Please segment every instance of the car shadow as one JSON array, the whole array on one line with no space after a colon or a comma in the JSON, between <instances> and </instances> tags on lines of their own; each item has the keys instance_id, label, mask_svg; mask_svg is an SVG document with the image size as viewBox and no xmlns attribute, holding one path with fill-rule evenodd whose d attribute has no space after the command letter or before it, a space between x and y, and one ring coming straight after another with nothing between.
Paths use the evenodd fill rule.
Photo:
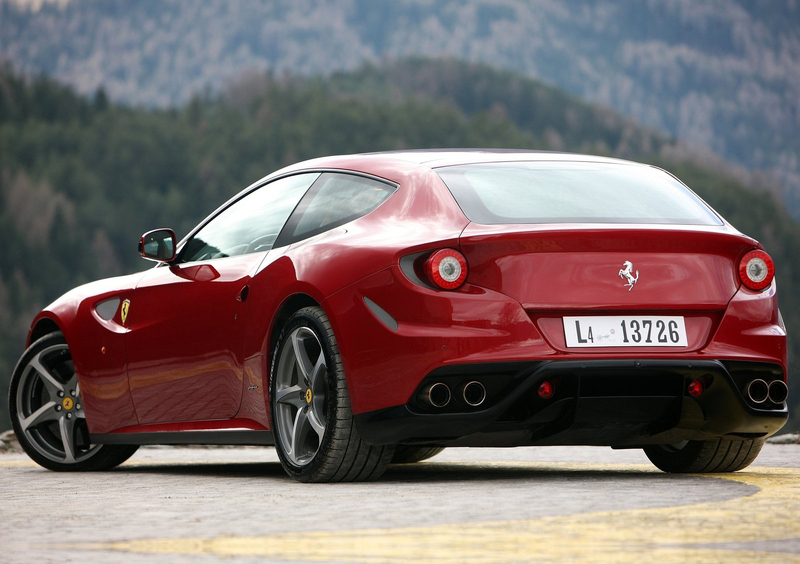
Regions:
<instances>
[{"instance_id":1,"label":"car shadow","mask_svg":"<svg viewBox=\"0 0 800 564\"><path fill-rule=\"evenodd\" d=\"M595 482L602 481L617 481L621 478L652 481L671 481L682 476L660 473L646 468L618 470L600 467L593 468L590 463L580 468L572 467L562 467L556 462L550 466L540 464L528 466L523 463L483 463L477 462L473 464L455 463L428 463L391 466L380 480L381 482L404 483L432 482L503 481L533 481L540 482L582 480L589 479Z\"/></svg>"},{"instance_id":2,"label":"car shadow","mask_svg":"<svg viewBox=\"0 0 800 564\"><path fill-rule=\"evenodd\" d=\"M152 474L198 476L217 476L223 478L289 478L284 471L279 462L193 462L189 463L175 462L155 462L151 463L143 461L121 466L110 471L131 474Z\"/></svg>"},{"instance_id":3,"label":"car shadow","mask_svg":"<svg viewBox=\"0 0 800 564\"><path fill-rule=\"evenodd\" d=\"M377 483L382 484L484 481L557 481L590 479L594 481L617 481L622 478L660 482L671 482L688 478L686 476L667 474L649 469L644 465L641 469L633 468L621 470L598 466L593 469L591 464L563 466L553 462L551 467L546 464L527 465L523 463L492 463L480 462L470 463L424 462L423 463L391 465ZM291 481L284 471L279 462L158 462L150 463L144 461L129 465L124 465L112 471L129 474L149 474L195 476L215 476L234 479L243 478L273 479L283 481Z\"/></svg>"}]
</instances>

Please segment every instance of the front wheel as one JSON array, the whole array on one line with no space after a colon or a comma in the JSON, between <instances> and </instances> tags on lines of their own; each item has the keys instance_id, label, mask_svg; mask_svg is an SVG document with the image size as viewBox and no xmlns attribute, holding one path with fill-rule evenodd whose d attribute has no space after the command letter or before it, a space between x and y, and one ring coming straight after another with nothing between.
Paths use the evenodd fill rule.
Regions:
<instances>
[{"instance_id":1,"label":"front wheel","mask_svg":"<svg viewBox=\"0 0 800 564\"><path fill-rule=\"evenodd\" d=\"M765 441L764 438L740 440L718 439L699 441L685 441L681 443L670 445L652 445L644 448L644 452L653 464L663 471L673 473L721 473L738 471L750 465L759 454Z\"/></svg>"},{"instance_id":2,"label":"front wheel","mask_svg":"<svg viewBox=\"0 0 800 564\"><path fill-rule=\"evenodd\" d=\"M305 307L291 316L282 330L273 359L270 380L271 414L277 453L286 472L300 482L329 482L374 480L381 476L391 460L394 450L394 446L370 446L362 441L355 426L338 348L331 326L324 311L318 307Z\"/></svg>"},{"instance_id":3,"label":"front wheel","mask_svg":"<svg viewBox=\"0 0 800 564\"><path fill-rule=\"evenodd\" d=\"M25 351L13 373L9 392L9 404L12 426L20 444L26 452L35 462L48 469L60 471L105 470L117 466L126 460L137 450L138 446L120 445L102 445L90 444L79 384L68 345L62 333L54 332L43 337L35 342Z\"/></svg>"}]
</instances>

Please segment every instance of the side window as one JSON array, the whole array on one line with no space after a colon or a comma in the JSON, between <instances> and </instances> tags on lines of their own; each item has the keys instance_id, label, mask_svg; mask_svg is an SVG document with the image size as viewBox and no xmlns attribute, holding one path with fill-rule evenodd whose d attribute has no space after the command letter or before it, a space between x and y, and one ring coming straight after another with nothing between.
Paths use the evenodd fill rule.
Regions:
<instances>
[{"instance_id":1,"label":"side window","mask_svg":"<svg viewBox=\"0 0 800 564\"><path fill-rule=\"evenodd\" d=\"M300 203L281 234L279 244L284 245L307 238L331 229L363 216L375 209L395 191L395 186L376 180L351 174L323 173Z\"/></svg>"},{"instance_id":2,"label":"side window","mask_svg":"<svg viewBox=\"0 0 800 564\"><path fill-rule=\"evenodd\" d=\"M188 241L182 253L181 262L188 262L233 256L263 251L271 249L287 219L308 189L321 174L311 173L285 177L265 185L245 196L218 214Z\"/></svg>"}]
</instances>

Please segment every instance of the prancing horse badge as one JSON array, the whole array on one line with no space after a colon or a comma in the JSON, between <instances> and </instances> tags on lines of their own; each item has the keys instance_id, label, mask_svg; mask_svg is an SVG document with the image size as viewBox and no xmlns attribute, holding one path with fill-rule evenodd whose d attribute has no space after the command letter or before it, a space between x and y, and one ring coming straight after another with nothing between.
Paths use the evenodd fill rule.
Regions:
<instances>
[{"instance_id":1,"label":"prancing horse badge","mask_svg":"<svg viewBox=\"0 0 800 564\"><path fill-rule=\"evenodd\" d=\"M634 285L637 283L639 276L639 272L640 271L636 270L635 278L632 273L633 269L633 264L629 261L624 261L623 265L623 269L620 269L618 274L620 278L628 281L624 286L629 288L628 292L632 290Z\"/></svg>"}]
</instances>

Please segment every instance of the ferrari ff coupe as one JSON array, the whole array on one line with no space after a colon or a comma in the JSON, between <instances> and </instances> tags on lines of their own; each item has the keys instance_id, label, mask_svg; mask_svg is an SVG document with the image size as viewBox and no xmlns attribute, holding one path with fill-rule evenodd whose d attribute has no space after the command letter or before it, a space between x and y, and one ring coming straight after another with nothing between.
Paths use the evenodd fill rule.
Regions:
<instances>
[{"instance_id":1,"label":"ferrari ff coupe","mask_svg":"<svg viewBox=\"0 0 800 564\"><path fill-rule=\"evenodd\" d=\"M98 281L72 290L36 315L9 390L13 429L32 460L51 470L101 470L119 465L144 444L225 444L274 445L287 474L303 482L376 480L390 463L423 461L449 446L605 445L615 448L641 448L657 467L668 472L731 472L748 466L787 418L787 337L777 300L773 261L757 241L737 231L674 176L656 167L607 158L548 152L442 150L379 153L321 158L290 166L263 178L222 205L179 242L171 229L156 229L141 236L139 253L157 264L141 273Z\"/></svg>"}]
</instances>

